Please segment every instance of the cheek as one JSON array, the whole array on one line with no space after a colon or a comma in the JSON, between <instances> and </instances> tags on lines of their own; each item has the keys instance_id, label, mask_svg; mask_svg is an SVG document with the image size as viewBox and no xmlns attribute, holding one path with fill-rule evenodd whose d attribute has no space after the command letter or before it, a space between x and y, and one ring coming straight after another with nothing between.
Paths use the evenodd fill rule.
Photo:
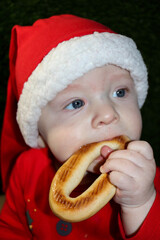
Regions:
<instances>
[{"instance_id":1,"label":"cheek","mask_svg":"<svg viewBox=\"0 0 160 240\"><path fill-rule=\"evenodd\" d=\"M138 108L132 108L134 109L130 109L130 111L126 116L126 125L128 126L129 132L131 138L137 140L140 138L142 129L142 121L141 114Z\"/></svg>"},{"instance_id":2,"label":"cheek","mask_svg":"<svg viewBox=\"0 0 160 240\"><path fill-rule=\"evenodd\" d=\"M76 128L72 125L73 126L67 126L63 127L55 128L49 132L47 142L50 149L52 153L56 158L58 160L61 162L63 162L67 160L71 155L83 145L84 141L84 135L80 127Z\"/></svg>"}]
</instances>

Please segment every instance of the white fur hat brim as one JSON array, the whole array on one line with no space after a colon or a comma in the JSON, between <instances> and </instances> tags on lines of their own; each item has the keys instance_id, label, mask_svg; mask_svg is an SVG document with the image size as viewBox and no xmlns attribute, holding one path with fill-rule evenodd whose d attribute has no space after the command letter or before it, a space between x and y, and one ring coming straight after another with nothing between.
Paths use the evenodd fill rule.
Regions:
<instances>
[{"instance_id":1,"label":"white fur hat brim","mask_svg":"<svg viewBox=\"0 0 160 240\"><path fill-rule=\"evenodd\" d=\"M17 120L22 134L26 142L30 147L37 148L38 146L38 121L40 117L42 108L57 95L56 94L64 89L76 79L94 68L103 66L106 64L113 64L129 71L134 81L137 94L139 107L141 108L146 98L148 89L147 70L142 58L142 57L133 40L127 37L117 34L105 32L101 33L96 32L91 34L80 37L76 37L64 42L60 43L57 47L52 49L44 58L32 73L24 85L23 90L18 103Z\"/></svg>"}]
</instances>

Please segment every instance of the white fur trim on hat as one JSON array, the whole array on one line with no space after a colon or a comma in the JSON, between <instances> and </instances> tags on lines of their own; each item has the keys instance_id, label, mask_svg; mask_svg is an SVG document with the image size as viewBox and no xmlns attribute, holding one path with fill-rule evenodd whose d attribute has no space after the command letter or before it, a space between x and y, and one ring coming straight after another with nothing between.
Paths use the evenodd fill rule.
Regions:
<instances>
[{"instance_id":1,"label":"white fur trim on hat","mask_svg":"<svg viewBox=\"0 0 160 240\"><path fill-rule=\"evenodd\" d=\"M41 109L56 96L56 94L66 88L74 80L80 77L87 72L97 67L100 67L106 64L113 64L129 71L134 81L137 93L139 106L141 109L146 97L148 88L147 75L147 70L141 55L132 39L118 34L104 32L102 33L95 32L94 34L87 35L80 37L76 37L61 43L50 51L32 73L28 80L24 85L24 87L18 103L17 120L21 131L26 143L30 146L35 148L38 147L37 139L39 134L37 125L41 114Z\"/></svg>"}]
</instances>

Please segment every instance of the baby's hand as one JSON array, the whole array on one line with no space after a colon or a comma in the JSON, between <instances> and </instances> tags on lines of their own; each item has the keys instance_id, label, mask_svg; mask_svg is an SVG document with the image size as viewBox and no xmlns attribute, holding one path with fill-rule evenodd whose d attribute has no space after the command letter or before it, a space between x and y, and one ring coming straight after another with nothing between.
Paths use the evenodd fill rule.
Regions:
<instances>
[{"instance_id":1,"label":"baby's hand","mask_svg":"<svg viewBox=\"0 0 160 240\"><path fill-rule=\"evenodd\" d=\"M121 205L121 216L123 225L126 235L130 235L137 231L146 217L150 209L153 204L156 194L154 186L154 179L156 170L156 166L151 146L147 142L141 141L134 141L129 143L126 150L118 150L111 153L109 157L100 170L103 172L108 172L110 181L113 184L117 187L117 190L114 199L117 203ZM105 147L101 152L102 156L106 156L102 153L105 153Z\"/></svg>"},{"instance_id":2,"label":"baby's hand","mask_svg":"<svg viewBox=\"0 0 160 240\"><path fill-rule=\"evenodd\" d=\"M108 172L110 181L113 184L118 188L114 197L114 200L122 206L120 207L132 207L132 208L141 206L147 202L155 193L154 184L154 180L156 169L156 165L154 160L153 153L151 146L147 142L143 141L134 141L129 143L126 150L119 150L112 152L107 160L100 170L103 172Z\"/></svg>"}]
</instances>

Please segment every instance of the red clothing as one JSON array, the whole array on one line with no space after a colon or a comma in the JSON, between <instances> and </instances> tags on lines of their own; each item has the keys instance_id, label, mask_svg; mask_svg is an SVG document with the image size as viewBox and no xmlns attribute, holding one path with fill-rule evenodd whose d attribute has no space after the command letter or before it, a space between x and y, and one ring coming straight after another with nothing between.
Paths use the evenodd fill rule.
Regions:
<instances>
[{"instance_id":1,"label":"red clothing","mask_svg":"<svg viewBox=\"0 0 160 240\"><path fill-rule=\"evenodd\" d=\"M105 239L109 240L114 239L118 240L122 239L126 239L124 234L120 216L120 207L112 201L92 217L84 221L77 223L69 223L62 221L54 215L50 209L48 202L48 198L50 185L55 172L51 160L46 153L46 149L32 149L21 154L16 163L11 176L8 189L6 193L6 201L0 215L0 239L9 239L7 240L16 239L16 240L23 239L35 239L39 240L62 239L70 240L74 239L79 240L88 239L90 240ZM157 192L156 199L147 217L139 230L134 236L130 237L131 240L160 239L160 184L158 184L160 179L160 172L158 168L155 180L155 185Z\"/></svg>"}]
</instances>

